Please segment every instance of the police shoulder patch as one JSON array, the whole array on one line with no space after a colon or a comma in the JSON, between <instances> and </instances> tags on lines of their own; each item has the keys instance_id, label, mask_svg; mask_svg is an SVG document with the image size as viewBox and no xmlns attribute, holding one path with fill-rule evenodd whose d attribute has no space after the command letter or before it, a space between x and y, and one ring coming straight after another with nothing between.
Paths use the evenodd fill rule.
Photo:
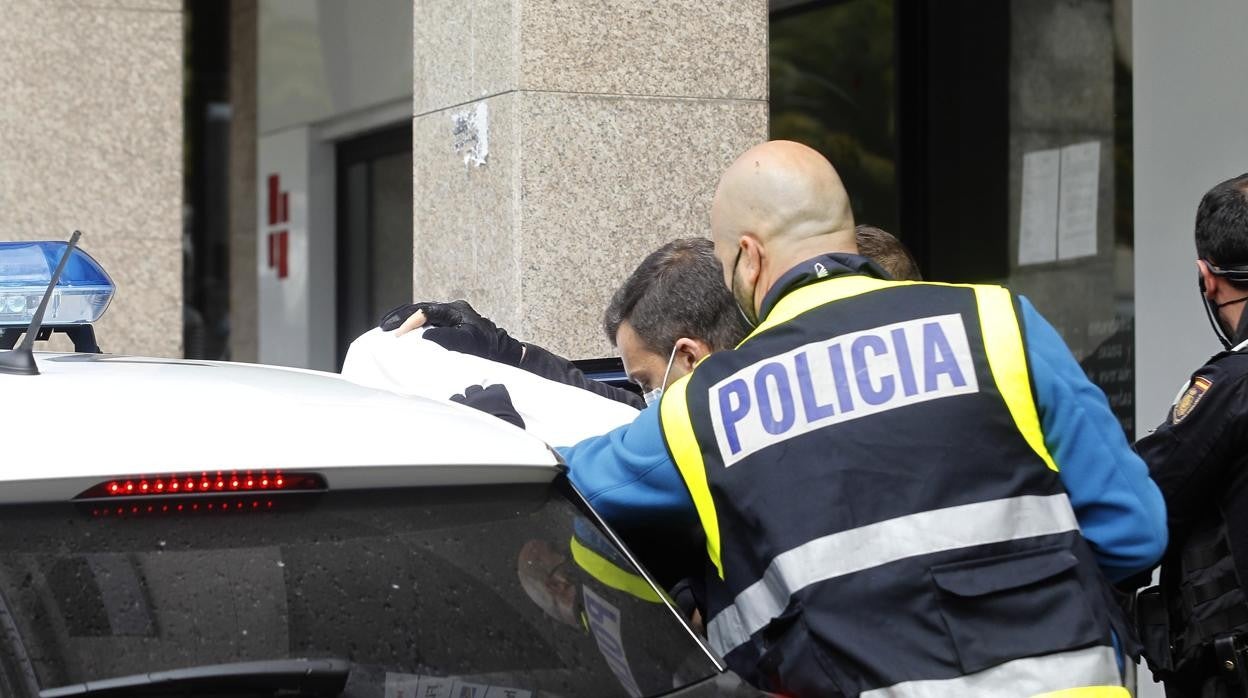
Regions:
<instances>
[{"instance_id":1,"label":"police shoulder patch","mask_svg":"<svg viewBox=\"0 0 1248 698\"><path fill-rule=\"evenodd\" d=\"M1172 409L1172 423L1179 423L1194 410L1212 384L1208 378L1198 376L1191 381Z\"/></svg>"}]
</instances>

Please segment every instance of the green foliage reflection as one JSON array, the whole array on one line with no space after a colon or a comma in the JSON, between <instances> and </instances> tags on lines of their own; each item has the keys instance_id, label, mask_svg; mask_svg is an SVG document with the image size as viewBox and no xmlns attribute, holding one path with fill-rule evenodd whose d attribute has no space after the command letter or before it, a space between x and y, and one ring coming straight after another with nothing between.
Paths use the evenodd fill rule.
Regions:
<instances>
[{"instance_id":1,"label":"green foliage reflection","mask_svg":"<svg viewBox=\"0 0 1248 698\"><path fill-rule=\"evenodd\" d=\"M800 141L822 152L837 168L850 194L856 218L897 233L896 129L893 0L854 0L782 13L772 18L770 36L771 138Z\"/></svg>"}]
</instances>

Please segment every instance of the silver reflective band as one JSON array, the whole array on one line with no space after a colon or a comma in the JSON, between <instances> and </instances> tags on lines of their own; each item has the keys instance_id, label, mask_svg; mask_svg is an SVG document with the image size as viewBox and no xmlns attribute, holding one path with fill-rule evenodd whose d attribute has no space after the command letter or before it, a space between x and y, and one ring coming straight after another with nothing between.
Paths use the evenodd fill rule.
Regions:
<instances>
[{"instance_id":1,"label":"silver reflective band","mask_svg":"<svg viewBox=\"0 0 1248 698\"><path fill-rule=\"evenodd\" d=\"M812 584L907 558L961 548L1078 530L1076 519L1066 494L1045 496L1023 496L944 508L891 519L818 538L781 554L772 561L761 578L739 594L731 605L712 618L707 627L709 644L723 656L744 642L784 610L792 594Z\"/></svg>"},{"instance_id":2,"label":"silver reflective band","mask_svg":"<svg viewBox=\"0 0 1248 698\"><path fill-rule=\"evenodd\" d=\"M1112 647L1100 646L1078 650L1010 661L977 673L951 679L910 681L861 693L859 698L999 698L1003 696L1031 696L1069 689L1098 686L1117 687L1121 686L1115 653Z\"/></svg>"}]
</instances>

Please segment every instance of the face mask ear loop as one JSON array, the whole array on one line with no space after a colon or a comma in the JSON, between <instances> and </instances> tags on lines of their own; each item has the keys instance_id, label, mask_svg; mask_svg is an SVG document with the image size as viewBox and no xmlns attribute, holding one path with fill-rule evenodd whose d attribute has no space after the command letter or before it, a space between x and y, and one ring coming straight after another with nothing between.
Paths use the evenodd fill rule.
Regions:
<instances>
[{"instance_id":1,"label":"face mask ear loop","mask_svg":"<svg viewBox=\"0 0 1248 698\"><path fill-rule=\"evenodd\" d=\"M1223 345L1224 349L1229 349L1234 345L1222 327L1217 314L1217 305L1205 296L1205 286L1203 278L1199 278L1198 283L1201 299L1211 326L1220 343Z\"/></svg>"},{"instance_id":2,"label":"face mask ear loop","mask_svg":"<svg viewBox=\"0 0 1248 698\"><path fill-rule=\"evenodd\" d=\"M643 394L643 399L646 405L648 406L660 398L664 391L666 386L678 347L674 345L671 353L669 359L662 382L659 386Z\"/></svg>"},{"instance_id":3,"label":"face mask ear loop","mask_svg":"<svg viewBox=\"0 0 1248 698\"><path fill-rule=\"evenodd\" d=\"M731 274L732 280L730 291L733 298L733 302L740 315L750 330L754 330L758 324L756 320L751 320L749 316L741 306L737 299L736 292L737 281L736 272L738 267L742 249L739 247L734 263Z\"/></svg>"},{"instance_id":4,"label":"face mask ear loop","mask_svg":"<svg viewBox=\"0 0 1248 698\"><path fill-rule=\"evenodd\" d=\"M667 384L674 361L674 359L678 349L678 345L674 345L671 353L669 357L669 361L667 365L660 389L660 390L664 390Z\"/></svg>"}]
</instances>

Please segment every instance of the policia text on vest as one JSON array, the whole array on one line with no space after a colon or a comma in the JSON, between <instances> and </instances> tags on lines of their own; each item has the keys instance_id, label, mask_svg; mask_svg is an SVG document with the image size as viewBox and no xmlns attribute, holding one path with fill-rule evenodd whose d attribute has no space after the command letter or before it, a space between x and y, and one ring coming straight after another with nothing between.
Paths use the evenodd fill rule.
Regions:
<instances>
[{"instance_id":1,"label":"policia text on vest","mask_svg":"<svg viewBox=\"0 0 1248 698\"><path fill-rule=\"evenodd\" d=\"M763 448L822 427L930 400L979 391L963 321L959 315L944 315L900 322L811 343L747 366L711 387L711 394L717 397L712 416L719 447L727 467Z\"/></svg>"}]
</instances>

